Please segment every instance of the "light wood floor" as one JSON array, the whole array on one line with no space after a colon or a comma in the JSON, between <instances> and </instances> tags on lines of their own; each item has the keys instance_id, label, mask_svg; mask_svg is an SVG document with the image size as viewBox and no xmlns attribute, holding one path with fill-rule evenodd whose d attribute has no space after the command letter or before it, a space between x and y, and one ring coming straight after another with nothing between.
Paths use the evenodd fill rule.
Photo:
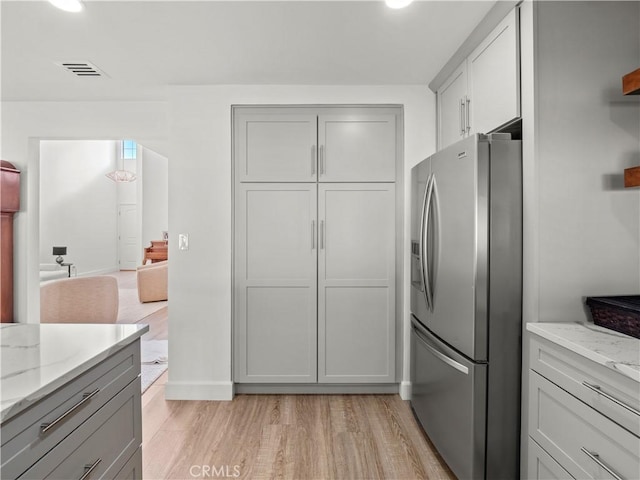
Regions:
<instances>
[{"instance_id":1,"label":"light wood floor","mask_svg":"<svg viewBox=\"0 0 640 480\"><path fill-rule=\"evenodd\" d=\"M415 422L408 403L400 399L398 395L238 395L230 402L200 401L165 401L164 396L166 373L143 394L143 473L146 480L205 478L214 478L223 476L251 479L455 479Z\"/></svg>"},{"instance_id":2,"label":"light wood floor","mask_svg":"<svg viewBox=\"0 0 640 480\"><path fill-rule=\"evenodd\" d=\"M145 480L211 478L278 479L310 480L357 479L455 479L416 423L408 403L396 395L238 395L230 402L198 401L168 401L163 397L168 375L166 371L142 396L143 442L143 474ZM167 339L168 311L166 307L139 321L150 325L150 330L142 340Z\"/></svg>"},{"instance_id":3,"label":"light wood floor","mask_svg":"<svg viewBox=\"0 0 640 480\"><path fill-rule=\"evenodd\" d=\"M141 337L141 341L152 340L168 340L168 307L165 306L156 312L148 315L136 323L147 324L150 330Z\"/></svg>"}]
</instances>

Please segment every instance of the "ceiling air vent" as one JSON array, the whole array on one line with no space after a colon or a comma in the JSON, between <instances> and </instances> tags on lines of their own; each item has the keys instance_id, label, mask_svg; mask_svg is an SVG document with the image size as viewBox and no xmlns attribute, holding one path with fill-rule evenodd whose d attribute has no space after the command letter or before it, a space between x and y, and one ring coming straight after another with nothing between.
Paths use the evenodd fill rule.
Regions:
<instances>
[{"instance_id":1,"label":"ceiling air vent","mask_svg":"<svg viewBox=\"0 0 640 480\"><path fill-rule=\"evenodd\" d=\"M66 62L55 62L60 66L69 72L79 77L106 77L107 75L97 67L89 62L83 61L70 61Z\"/></svg>"}]
</instances>

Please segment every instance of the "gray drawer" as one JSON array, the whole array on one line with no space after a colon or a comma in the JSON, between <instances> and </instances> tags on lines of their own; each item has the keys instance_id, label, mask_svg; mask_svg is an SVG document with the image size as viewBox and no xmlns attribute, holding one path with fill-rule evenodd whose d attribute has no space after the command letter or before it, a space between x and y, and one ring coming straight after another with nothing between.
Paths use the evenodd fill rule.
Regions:
<instances>
[{"instance_id":1,"label":"gray drawer","mask_svg":"<svg viewBox=\"0 0 640 480\"><path fill-rule=\"evenodd\" d=\"M140 351L138 340L81 375L41 401L2 424L2 479L16 478L76 429L110 399L136 378L140 372ZM66 417L45 433L41 432L41 425L52 422L83 400L83 395L100 390L66 416Z\"/></svg>"},{"instance_id":2,"label":"gray drawer","mask_svg":"<svg viewBox=\"0 0 640 480\"><path fill-rule=\"evenodd\" d=\"M531 334L530 351L530 368L636 435L640 437L640 385L633 380L586 358L536 336Z\"/></svg>"},{"instance_id":3,"label":"gray drawer","mask_svg":"<svg viewBox=\"0 0 640 480\"><path fill-rule=\"evenodd\" d=\"M560 388L534 372L530 372L529 407L529 435L552 457L576 479L594 479L615 478L601 465L603 464L618 474L620 478L636 479L640 470L640 439Z\"/></svg>"},{"instance_id":4,"label":"gray drawer","mask_svg":"<svg viewBox=\"0 0 640 480\"><path fill-rule=\"evenodd\" d=\"M527 480L565 480L574 478L565 470L529 436L528 442L527 475Z\"/></svg>"},{"instance_id":5,"label":"gray drawer","mask_svg":"<svg viewBox=\"0 0 640 480\"><path fill-rule=\"evenodd\" d=\"M142 449L140 446L120 471L115 475L115 480L140 480L143 478L142 473Z\"/></svg>"},{"instance_id":6,"label":"gray drawer","mask_svg":"<svg viewBox=\"0 0 640 480\"><path fill-rule=\"evenodd\" d=\"M66 480L81 479L91 465L96 466L85 479L115 478L135 452L140 448L142 440L141 421L140 378L131 383L57 446L18 478L26 480L55 479Z\"/></svg>"}]
</instances>

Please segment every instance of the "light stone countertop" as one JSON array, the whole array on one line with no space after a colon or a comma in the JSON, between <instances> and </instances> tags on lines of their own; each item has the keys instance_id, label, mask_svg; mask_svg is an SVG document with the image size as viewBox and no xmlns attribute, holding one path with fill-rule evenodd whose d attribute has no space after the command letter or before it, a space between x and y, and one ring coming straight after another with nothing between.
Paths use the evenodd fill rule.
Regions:
<instances>
[{"instance_id":1,"label":"light stone countertop","mask_svg":"<svg viewBox=\"0 0 640 480\"><path fill-rule=\"evenodd\" d=\"M125 324L1 324L0 332L0 423L5 421L56 390L74 378L98 364L123 347L134 342L149 329L147 325Z\"/></svg>"},{"instance_id":2,"label":"light stone countertop","mask_svg":"<svg viewBox=\"0 0 640 480\"><path fill-rule=\"evenodd\" d=\"M640 383L640 340L624 334L589 323L568 322L544 322L539 323L527 323L526 327L528 331L566 348L593 361L620 373Z\"/></svg>"}]
</instances>

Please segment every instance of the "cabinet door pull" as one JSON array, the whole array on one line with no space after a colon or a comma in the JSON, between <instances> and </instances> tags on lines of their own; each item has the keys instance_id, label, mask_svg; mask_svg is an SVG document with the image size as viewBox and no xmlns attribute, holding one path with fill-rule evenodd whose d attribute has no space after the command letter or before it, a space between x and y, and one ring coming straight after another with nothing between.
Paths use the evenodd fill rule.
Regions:
<instances>
[{"instance_id":1,"label":"cabinet door pull","mask_svg":"<svg viewBox=\"0 0 640 480\"><path fill-rule=\"evenodd\" d=\"M312 250L315 250L316 249L315 230L315 220L312 220L311 231L311 246Z\"/></svg>"},{"instance_id":2,"label":"cabinet door pull","mask_svg":"<svg viewBox=\"0 0 640 480\"><path fill-rule=\"evenodd\" d=\"M314 144L311 149L311 175L312 177L316 175L316 166L317 160L316 151L316 147Z\"/></svg>"},{"instance_id":3,"label":"cabinet door pull","mask_svg":"<svg viewBox=\"0 0 640 480\"><path fill-rule=\"evenodd\" d=\"M325 173L325 150L323 145L322 144L319 148L319 174L322 175Z\"/></svg>"},{"instance_id":4,"label":"cabinet door pull","mask_svg":"<svg viewBox=\"0 0 640 480\"><path fill-rule=\"evenodd\" d=\"M102 461L100 458L93 463L94 464L85 465L85 472L79 480L84 480L88 478L88 477L92 472L98 465Z\"/></svg>"},{"instance_id":5,"label":"cabinet door pull","mask_svg":"<svg viewBox=\"0 0 640 480\"><path fill-rule=\"evenodd\" d=\"M599 385L594 385L587 382L583 380L582 385L588 388L611 401L624 408L636 415L640 417L640 411L630 406L618 399L607 393L603 391Z\"/></svg>"},{"instance_id":6,"label":"cabinet door pull","mask_svg":"<svg viewBox=\"0 0 640 480\"><path fill-rule=\"evenodd\" d=\"M321 220L320 223L320 249L324 249L325 242L324 239L324 220Z\"/></svg>"},{"instance_id":7,"label":"cabinet door pull","mask_svg":"<svg viewBox=\"0 0 640 480\"><path fill-rule=\"evenodd\" d=\"M470 123L470 98L467 96L465 96L465 115L466 133L468 133L469 132L471 128Z\"/></svg>"},{"instance_id":8,"label":"cabinet door pull","mask_svg":"<svg viewBox=\"0 0 640 480\"><path fill-rule=\"evenodd\" d=\"M463 97L460 100L459 110L460 124L460 129L461 135L464 135L466 131L464 123L465 120L464 111L465 106Z\"/></svg>"},{"instance_id":9,"label":"cabinet door pull","mask_svg":"<svg viewBox=\"0 0 640 480\"><path fill-rule=\"evenodd\" d=\"M53 421L49 423L44 423L40 425L41 434L45 434L52 428L65 419L65 418L73 413L84 404L90 400L95 395L100 392L100 389L96 389L89 393L84 393L81 400L74 405L66 411Z\"/></svg>"},{"instance_id":10,"label":"cabinet door pull","mask_svg":"<svg viewBox=\"0 0 640 480\"><path fill-rule=\"evenodd\" d=\"M597 453L588 451L585 447L581 447L581 451L584 453L592 460L611 475L614 479L619 480L623 480L625 479L621 476L602 461Z\"/></svg>"}]
</instances>

